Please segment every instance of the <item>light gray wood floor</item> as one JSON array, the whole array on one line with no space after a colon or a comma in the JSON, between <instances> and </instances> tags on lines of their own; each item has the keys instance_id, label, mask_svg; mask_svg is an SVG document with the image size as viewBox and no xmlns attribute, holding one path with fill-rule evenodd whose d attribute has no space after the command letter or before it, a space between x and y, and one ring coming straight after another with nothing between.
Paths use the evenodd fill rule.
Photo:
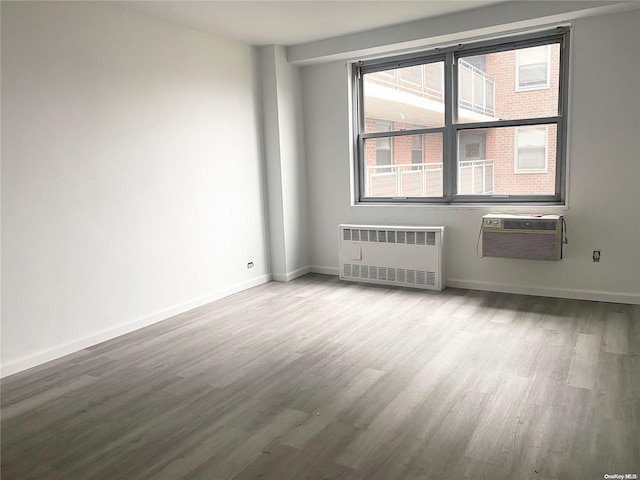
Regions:
<instances>
[{"instance_id":1,"label":"light gray wood floor","mask_svg":"<svg viewBox=\"0 0 640 480\"><path fill-rule=\"evenodd\" d=\"M2 380L2 479L128 480L147 479L356 479L360 480L431 479L603 479L605 474L640 473L640 307L634 306L448 289L441 293L343 283L330 276L308 275L292 282L265 284L56 361Z\"/></svg>"}]
</instances>

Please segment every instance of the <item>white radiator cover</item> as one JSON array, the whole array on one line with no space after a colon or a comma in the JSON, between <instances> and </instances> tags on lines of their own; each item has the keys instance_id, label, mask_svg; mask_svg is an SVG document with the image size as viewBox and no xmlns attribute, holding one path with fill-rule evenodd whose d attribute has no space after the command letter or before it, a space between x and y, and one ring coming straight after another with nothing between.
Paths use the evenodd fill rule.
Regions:
<instances>
[{"instance_id":1,"label":"white radiator cover","mask_svg":"<svg viewBox=\"0 0 640 480\"><path fill-rule=\"evenodd\" d=\"M411 287L424 289L441 290L445 287L442 268L442 259L444 227L387 226L340 224L339 229L339 264L341 280Z\"/></svg>"}]
</instances>

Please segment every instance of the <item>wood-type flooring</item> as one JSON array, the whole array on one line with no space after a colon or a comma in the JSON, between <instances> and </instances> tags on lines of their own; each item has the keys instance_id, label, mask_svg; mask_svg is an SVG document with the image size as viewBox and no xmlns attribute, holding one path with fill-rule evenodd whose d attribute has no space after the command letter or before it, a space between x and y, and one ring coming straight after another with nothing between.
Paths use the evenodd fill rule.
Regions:
<instances>
[{"instance_id":1,"label":"wood-type flooring","mask_svg":"<svg viewBox=\"0 0 640 480\"><path fill-rule=\"evenodd\" d=\"M288 283L270 282L148 327L4 379L1 392L2 479L101 480L187 479L226 480L270 479L411 480L479 479L602 480L607 475L640 474L640 306L450 289L434 292L340 282L336 277L311 274Z\"/></svg>"}]
</instances>

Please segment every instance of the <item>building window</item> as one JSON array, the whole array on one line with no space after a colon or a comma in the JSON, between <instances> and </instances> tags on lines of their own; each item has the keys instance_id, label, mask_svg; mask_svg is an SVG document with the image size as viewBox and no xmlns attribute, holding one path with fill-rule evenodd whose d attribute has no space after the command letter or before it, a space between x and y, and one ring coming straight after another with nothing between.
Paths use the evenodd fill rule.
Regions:
<instances>
[{"instance_id":1,"label":"building window","mask_svg":"<svg viewBox=\"0 0 640 480\"><path fill-rule=\"evenodd\" d=\"M527 48L516 50L516 85L518 91L544 88L548 88L550 84L550 49L548 45Z\"/></svg>"},{"instance_id":2,"label":"building window","mask_svg":"<svg viewBox=\"0 0 640 480\"><path fill-rule=\"evenodd\" d=\"M411 164L422 164L424 156L423 143L423 139L422 135L415 135L411 137Z\"/></svg>"},{"instance_id":3,"label":"building window","mask_svg":"<svg viewBox=\"0 0 640 480\"><path fill-rule=\"evenodd\" d=\"M433 50L428 52L359 62L353 68L356 168L356 202L441 203L564 203L566 134L568 28ZM512 88L514 67L516 72L517 89ZM392 85L388 78L403 79ZM418 75L420 71L420 89L416 89ZM523 177L521 173L538 173Z\"/></svg>"},{"instance_id":4,"label":"building window","mask_svg":"<svg viewBox=\"0 0 640 480\"><path fill-rule=\"evenodd\" d=\"M516 131L515 173L543 173L547 171L547 158L548 130L546 126L541 127L518 127Z\"/></svg>"},{"instance_id":5,"label":"building window","mask_svg":"<svg viewBox=\"0 0 640 480\"><path fill-rule=\"evenodd\" d=\"M392 138L388 137L383 137L376 140L376 166L392 165ZM380 121L376 121L376 132L390 132L392 129L392 125L390 122Z\"/></svg>"}]
</instances>

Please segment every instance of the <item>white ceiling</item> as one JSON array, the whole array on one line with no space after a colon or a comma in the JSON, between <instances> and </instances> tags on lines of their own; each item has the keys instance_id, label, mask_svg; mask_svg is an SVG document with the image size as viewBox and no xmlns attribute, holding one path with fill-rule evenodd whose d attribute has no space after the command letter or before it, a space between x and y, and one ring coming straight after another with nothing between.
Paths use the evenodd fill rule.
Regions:
<instances>
[{"instance_id":1,"label":"white ceiling","mask_svg":"<svg viewBox=\"0 0 640 480\"><path fill-rule=\"evenodd\" d=\"M481 7L502 0L450 0L446 1L424 0L401 1L385 0L345 0L335 1L301 0L277 1L266 0L258 1L218 1L214 0L188 1L143 1L133 0L108 2L125 8L217 35L256 45L274 44L283 45L294 45L380 27Z\"/></svg>"}]
</instances>

